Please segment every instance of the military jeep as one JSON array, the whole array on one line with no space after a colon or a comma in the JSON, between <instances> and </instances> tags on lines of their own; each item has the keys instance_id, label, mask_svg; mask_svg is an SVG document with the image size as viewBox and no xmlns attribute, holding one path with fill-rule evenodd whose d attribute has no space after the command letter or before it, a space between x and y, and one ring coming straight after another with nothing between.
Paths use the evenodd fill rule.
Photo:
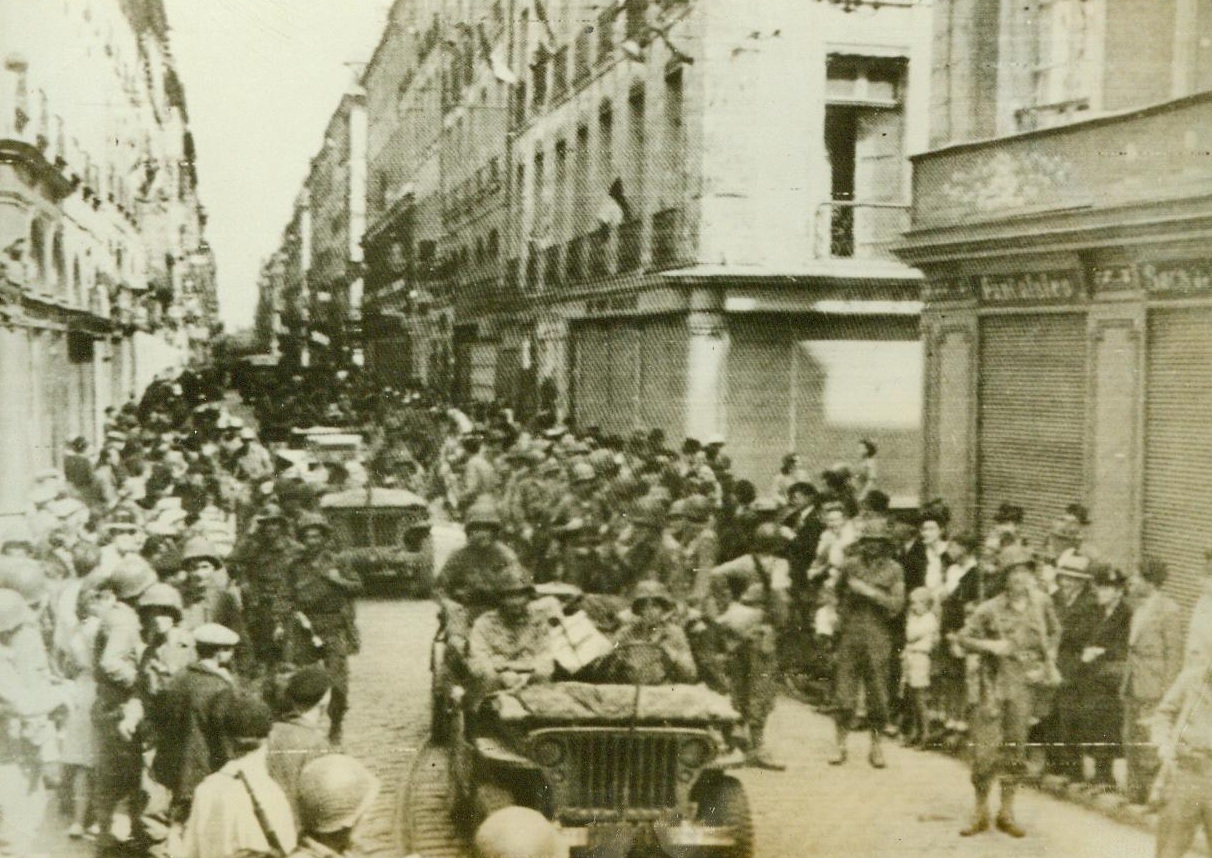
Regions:
<instances>
[{"instance_id":1,"label":"military jeep","mask_svg":"<svg viewBox=\"0 0 1212 858\"><path fill-rule=\"evenodd\" d=\"M753 855L753 828L747 797L740 782L726 772L743 761L727 748L726 733L739 726L740 718L727 699L700 685L631 685L554 682L494 695L472 712L456 706L450 747L456 818L469 832L493 810L516 803L536 809L559 825L574 855L617 856L720 856L748 858Z\"/></svg>"}]
</instances>

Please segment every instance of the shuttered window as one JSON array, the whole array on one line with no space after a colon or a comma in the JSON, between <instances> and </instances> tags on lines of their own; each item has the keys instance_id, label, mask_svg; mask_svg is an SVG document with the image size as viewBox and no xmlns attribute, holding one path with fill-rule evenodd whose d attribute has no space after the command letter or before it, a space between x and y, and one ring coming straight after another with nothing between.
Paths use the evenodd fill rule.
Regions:
<instances>
[{"instance_id":1,"label":"shuttered window","mask_svg":"<svg viewBox=\"0 0 1212 858\"><path fill-rule=\"evenodd\" d=\"M979 503L981 527L987 529L998 506L1005 501L1022 506L1026 513L1024 529L1032 543L1039 546L1052 523L1070 503L1084 500L1086 393L1086 316L1065 314L992 317L982 320L980 332Z\"/></svg>"},{"instance_id":2,"label":"shuttered window","mask_svg":"<svg viewBox=\"0 0 1212 858\"><path fill-rule=\"evenodd\" d=\"M1165 560L1171 569L1166 589L1185 606L1190 607L1199 596L1206 552L1212 545L1212 412L1212 309L1154 310L1149 317L1145 431L1143 555Z\"/></svg>"}]
</instances>

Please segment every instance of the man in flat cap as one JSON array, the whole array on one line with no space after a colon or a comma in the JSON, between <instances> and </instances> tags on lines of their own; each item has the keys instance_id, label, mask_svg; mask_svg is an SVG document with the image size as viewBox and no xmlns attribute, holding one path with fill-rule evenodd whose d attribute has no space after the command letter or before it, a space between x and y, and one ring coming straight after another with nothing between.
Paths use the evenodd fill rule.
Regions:
<instances>
[{"instance_id":1,"label":"man in flat cap","mask_svg":"<svg viewBox=\"0 0 1212 858\"><path fill-rule=\"evenodd\" d=\"M152 766L153 778L172 792L169 820L179 825L188 817L195 790L204 778L227 762L227 749L224 745L220 721L223 706L236 684L230 666L240 638L234 631L215 623L206 623L193 631L197 659L172 681L164 692L154 719L156 733L168 740L161 743Z\"/></svg>"}]
</instances>

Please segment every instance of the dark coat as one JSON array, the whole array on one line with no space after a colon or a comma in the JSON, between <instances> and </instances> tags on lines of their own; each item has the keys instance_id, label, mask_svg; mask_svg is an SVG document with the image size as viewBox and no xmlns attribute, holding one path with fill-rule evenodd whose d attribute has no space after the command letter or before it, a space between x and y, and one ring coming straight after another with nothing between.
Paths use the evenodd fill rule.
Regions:
<instances>
[{"instance_id":1,"label":"dark coat","mask_svg":"<svg viewBox=\"0 0 1212 858\"><path fill-rule=\"evenodd\" d=\"M1054 597L1054 607L1062 628L1062 633L1057 656L1057 665L1066 684L1073 682L1080 666L1082 651L1088 646L1100 622L1101 612L1092 590L1086 588L1070 603L1066 605L1059 591Z\"/></svg>"},{"instance_id":2,"label":"dark coat","mask_svg":"<svg viewBox=\"0 0 1212 858\"><path fill-rule=\"evenodd\" d=\"M152 767L152 777L172 791L174 806L185 807L202 780L227 762L227 752L223 742L220 718L227 696L233 689L233 681L198 663L190 665L169 684L164 693L160 704L152 714L156 735L162 737Z\"/></svg>"},{"instance_id":3,"label":"dark coat","mask_svg":"<svg viewBox=\"0 0 1212 858\"><path fill-rule=\"evenodd\" d=\"M1108 615L1099 608L1086 646L1105 648L1105 653L1090 663L1079 663L1073 677L1073 701L1076 707L1076 735L1070 738L1087 743L1118 743L1122 736L1122 711L1120 693L1128 651L1131 612L1123 600Z\"/></svg>"},{"instance_id":4,"label":"dark coat","mask_svg":"<svg viewBox=\"0 0 1212 858\"><path fill-rule=\"evenodd\" d=\"M807 585L807 571L815 557L820 539L825 529L817 507L809 507L800 513L792 513L783 518L782 524L792 530L795 535L786 548L786 554L789 564L789 572L794 587L801 588Z\"/></svg>"}]
</instances>

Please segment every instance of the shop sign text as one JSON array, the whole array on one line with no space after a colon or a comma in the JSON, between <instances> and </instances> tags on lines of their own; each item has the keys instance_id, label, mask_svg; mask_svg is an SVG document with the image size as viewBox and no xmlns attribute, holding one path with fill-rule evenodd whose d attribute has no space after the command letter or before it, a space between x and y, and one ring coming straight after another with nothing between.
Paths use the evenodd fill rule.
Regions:
<instances>
[{"instance_id":1,"label":"shop sign text","mask_svg":"<svg viewBox=\"0 0 1212 858\"><path fill-rule=\"evenodd\" d=\"M1010 275L984 275L979 278L980 295L983 302L992 303L1033 302L1051 302L1077 299L1080 294L1079 277L1072 271L1054 272L1033 272Z\"/></svg>"}]
</instances>

